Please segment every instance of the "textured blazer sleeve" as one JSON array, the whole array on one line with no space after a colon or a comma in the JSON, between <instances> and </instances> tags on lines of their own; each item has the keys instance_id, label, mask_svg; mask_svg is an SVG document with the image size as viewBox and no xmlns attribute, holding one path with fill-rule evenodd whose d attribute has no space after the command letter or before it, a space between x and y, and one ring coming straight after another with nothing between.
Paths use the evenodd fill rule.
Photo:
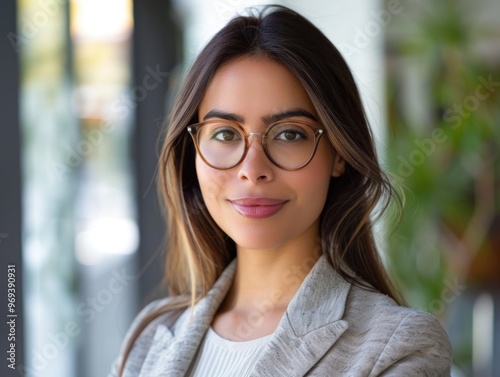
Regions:
<instances>
[{"instance_id":1,"label":"textured blazer sleeve","mask_svg":"<svg viewBox=\"0 0 500 377\"><path fill-rule=\"evenodd\" d=\"M450 376L452 358L451 347L447 335L436 318L427 313L413 310L404 317L394 331L375 364L370 376L439 376Z\"/></svg>"}]
</instances>

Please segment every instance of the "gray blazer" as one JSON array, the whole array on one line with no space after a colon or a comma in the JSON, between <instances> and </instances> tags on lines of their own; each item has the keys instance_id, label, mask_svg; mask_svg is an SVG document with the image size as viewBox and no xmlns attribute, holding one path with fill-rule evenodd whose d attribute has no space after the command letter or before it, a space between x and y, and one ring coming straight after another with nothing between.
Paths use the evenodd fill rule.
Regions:
<instances>
[{"instance_id":1,"label":"gray blazer","mask_svg":"<svg viewBox=\"0 0 500 377\"><path fill-rule=\"evenodd\" d=\"M437 320L430 314L399 306L390 297L354 286L343 279L323 256L316 263L299 288L253 369L251 377L339 376L450 376L451 350L447 335ZM128 357L124 371L123 377L180 377L184 376L213 317L231 285L236 267L234 261L224 271L206 297L196 304L193 313L188 309L168 312L154 320L140 335ZM127 335L125 341L148 312L166 304L174 297L153 302L144 309L134 321ZM116 377L120 355L108 377Z\"/></svg>"}]
</instances>

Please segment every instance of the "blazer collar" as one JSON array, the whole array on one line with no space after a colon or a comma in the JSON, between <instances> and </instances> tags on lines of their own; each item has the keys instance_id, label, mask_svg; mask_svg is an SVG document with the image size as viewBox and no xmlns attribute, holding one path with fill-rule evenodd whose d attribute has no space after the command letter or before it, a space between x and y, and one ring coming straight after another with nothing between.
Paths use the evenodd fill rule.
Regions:
<instances>
[{"instance_id":1,"label":"blazer collar","mask_svg":"<svg viewBox=\"0 0 500 377\"><path fill-rule=\"evenodd\" d=\"M350 286L332 267L325 256L321 256L306 277L288 306L286 311L262 353L250 377L267 376L303 376L331 347L348 327L348 323L342 319ZM158 325L149 351L140 374L141 377L166 375L174 377L183 377L189 367L201 341L215 314L227 293L234 278L237 262L233 260L223 272L206 297L199 301L192 312L188 309L180 316L171 332L166 325Z\"/></svg>"},{"instance_id":2,"label":"blazer collar","mask_svg":"<svg viewBox=\"0 0 500 377\"><path fill-rule=\"evenodd\" d=\"M183 377L190 365L205 333L210 325L215 314L227 293L234 278L236 267L236 260L233 260L226 268L205 297L198 301L192 311L188 308L180 315L175 324L158 324L148 353L143 363L139 377L163 376L176 377Z\"/></svg>"}]
</instances>

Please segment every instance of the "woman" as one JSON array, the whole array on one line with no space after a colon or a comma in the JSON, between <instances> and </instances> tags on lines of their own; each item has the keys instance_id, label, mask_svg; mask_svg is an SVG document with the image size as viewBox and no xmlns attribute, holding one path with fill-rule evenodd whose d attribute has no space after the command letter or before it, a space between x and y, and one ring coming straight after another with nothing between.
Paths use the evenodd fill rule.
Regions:
<instances>
[{"instance_id":1,"label":"woman","mask_svg":"<svg viewBox=\"0 0 500 377\"><path fill-rule=\"evenodd\" d=\"M385 210L394 192L376 160L374 145L352 74L338 51L318 29L300 15L284 7L271 6L255 16L236 17L211 40L192 65L170 117L168 133L161 153L159 184L166 205L169 247L165 273L172 296L152 303L141 312L132 325L111 376L377 376L449 376L451 353L447 337L435 317L403 306L379 259L372 233L371 214L378 204Z\"/></svg>"}]
</instances>

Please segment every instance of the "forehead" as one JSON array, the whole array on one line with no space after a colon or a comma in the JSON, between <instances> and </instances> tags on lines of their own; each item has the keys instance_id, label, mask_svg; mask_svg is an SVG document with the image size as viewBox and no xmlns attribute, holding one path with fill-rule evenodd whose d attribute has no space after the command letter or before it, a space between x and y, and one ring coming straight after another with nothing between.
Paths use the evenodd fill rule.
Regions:
<instances>
[{"instance_id":1,"label":"forehead","mask_svg":"<svg viewBox=\"0 0 500 377\"><path fill-rule=\"evenodd\" d=\"M248 120L259 118L286 111L292 108L301 108L315 115L314 107L304 87L288 68L281 64L267 58L260 58L242 57L223 64L217 71L207 87L199 108L200 119L208 112L214 109L237 114L243 119Z\"/></svg>"}]
</instances>

